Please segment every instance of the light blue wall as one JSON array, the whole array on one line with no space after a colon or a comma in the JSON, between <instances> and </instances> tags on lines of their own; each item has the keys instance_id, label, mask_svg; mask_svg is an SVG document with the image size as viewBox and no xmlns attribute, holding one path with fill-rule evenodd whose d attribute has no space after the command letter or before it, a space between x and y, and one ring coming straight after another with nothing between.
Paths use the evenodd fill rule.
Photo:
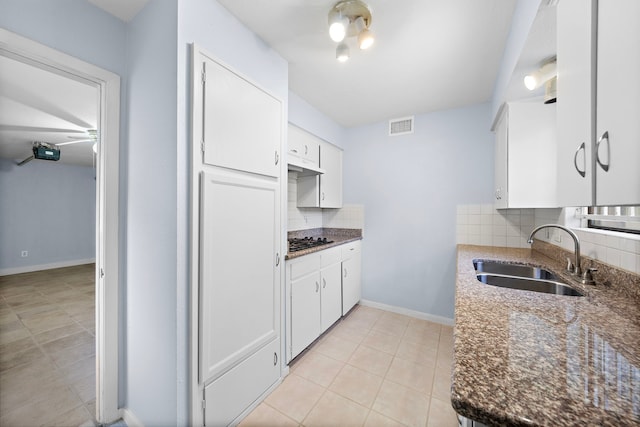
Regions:
<instances>
[{"instance_id":1,"label":"light blue wall","mask_svg":"<svg viewBox=\"0 0 640 427\"><path fill-rule=\"evenodd\" d=\"M341 126L293 92L289 91L289 122L294 124L321 138L342 148L346 130Z\"/></svg>"},{"instance_id":2,"label":"light blue wall","mask_svg":"<svg viewBox=\"0 0 640 427\"><path fill-rule=\"evenodd\" d=\"M90 260L95 259L95 173L92 167L75 166L49 161L35 160L18 167L15 161L0 158L0 271L4 270L59 263ZM28 257L21 257L21 250L28 250Z\"/></svg>"},{"instance_id":3,"label":"light blue wall","mask_svg":"<svg viewBox=\"0 0 640 427\"><path fill-rule=\"evenodd\" d=\"M356 203L365 205L365 237L363 241L363 299L453 319L456 257L456 208L457 204L486 203L491 201L493 174L493 136L489 129L491 104L484 104L475 106L420 115L415 117L415 134L389 138L387 121L347 130L344 157L344 203Z\"/></svg>"},{"instance_id":4,"label":"light blue wall","mask_svg":"<svg viewBox=\"0 0 640 427\"><path fill-rule=\"evenodd\" d=\"M177 177L176 155L177 115L177 3L172 0L153 0L128 24L127 47L128 85L127 90L128 120L127 178L128 186L127 202L126 323L126 405L146 426L177 425L177 378L176 271L177 249L176 183Z\"/></svg>"},{"instance_id":5,"label":"light blue wall","mask_svg":"<svg viewBox=\"0 0 640 427\"><path fill-rule=\"evenodd\" d=\"M513 72L519 59L536 16L541 0L518 0L513 15L510 30L499 69L494 88L492 99L492 110L491 119L493 120L500 106L503 102Z\"/></svg>"}]
</instances>

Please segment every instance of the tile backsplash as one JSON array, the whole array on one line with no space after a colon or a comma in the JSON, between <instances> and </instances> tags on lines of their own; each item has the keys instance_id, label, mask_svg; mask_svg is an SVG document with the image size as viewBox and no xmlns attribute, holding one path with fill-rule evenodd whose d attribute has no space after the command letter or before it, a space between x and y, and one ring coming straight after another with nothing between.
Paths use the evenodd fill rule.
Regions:
<instances>
[{"instance_id":1,"label":"tile backsplash","mask_svg":"<svg viewBox=\"0 0 640 427\"><path fill-rule=\"evenodd\" d=\"M457 244L466 244L529 248L527 241L529 234L534 227L544 224L562 224L574 230L580 239L582 255L611 265L633 273L640 274L640 235L583 228L579 220L574 217L574 209L513 209L497 210L490 204L457 205ZM557 229L544 229L536 234L536 239L542 240L573 252L574 248L573 240L564 231Z\"/></svg>"},{"instance_id":2,"label":"tile backsplash","mask_svg":"<svg viewBox=\"0 0 640 427\"><path fill-rule=\"evenodd\" d=\"M300 208L297 207L297 187L296 172L290 172L288 176L288 224L287 231L293 231L318 228L337 228L364 229L364 205L345 205L340 209Z\"/></svg>"}]
</instances>

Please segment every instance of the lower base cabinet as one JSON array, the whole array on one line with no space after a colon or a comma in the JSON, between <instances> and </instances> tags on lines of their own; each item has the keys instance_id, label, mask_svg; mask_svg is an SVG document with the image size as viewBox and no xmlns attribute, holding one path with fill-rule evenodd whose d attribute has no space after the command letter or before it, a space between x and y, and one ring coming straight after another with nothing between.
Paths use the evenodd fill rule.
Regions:
<instances>
[{"instance_id":1,"label":"lower base cabinet","mask_svg":"<svg viewBox=\"0 0 640 427\"><path fill-rule=\"evenodd\" d=\"M343 245L323 250L288 261L286 267L287 283L287 363L297 356L355 305L360 299L361 278L360 240Z\"/></svg>"},{"instance_id":2,"label":"lower base cabinet","mask_svg":"<svg viewBox=\"0 0 640 427\"><path fill-rule=\"evenodd\" d=\"M226 426L232 423L273 385L280 379L280 367L278 356L280 349L280 339L276 339L224 374L205 387L204 394L204 418L206 426Z\"/></svg>"}]
</instances>

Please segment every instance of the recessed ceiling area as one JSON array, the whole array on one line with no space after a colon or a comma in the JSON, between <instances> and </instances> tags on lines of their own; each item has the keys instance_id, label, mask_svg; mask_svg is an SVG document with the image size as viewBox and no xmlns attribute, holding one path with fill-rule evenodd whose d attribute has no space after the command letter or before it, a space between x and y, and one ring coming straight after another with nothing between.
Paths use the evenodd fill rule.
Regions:
<instances>
[{"instance_id":1,"label":"recessed ceiling area","mask_svg":"<svg viewBox=\"0 0 640 427\"><path fill-rule=\"evenodd\" d=\"M371 28L376 37L374 46L363 52L354 44L350 45L351 57L345 64L336 61L336 44L328 35L328 13L336 0L307 0L303 1L277 0L258 2L251 0L217 0L228 10L263 39L289 62L289 86L291 90L341 125L351 127L409 115L465 106L489 101L492 95L515 5L515 0L401 0L397 1L367 0L372 12Z\"/></svg>"},{"instance_id":2,"label":"recessed ceiling area","mask_svg":"<svg viewBox=\"0 0 640 427\"><path fill-rule=\"evenodd\" d=\"M0 54L0 157L20 161L32 155L32 146L34 141L61 144L60 163L72 164L93 166L93 141L98 124L99 108L99 89L88 82L17 60ZM29 167L28 163L22 167Z\"/></svg>"}]
</instances>

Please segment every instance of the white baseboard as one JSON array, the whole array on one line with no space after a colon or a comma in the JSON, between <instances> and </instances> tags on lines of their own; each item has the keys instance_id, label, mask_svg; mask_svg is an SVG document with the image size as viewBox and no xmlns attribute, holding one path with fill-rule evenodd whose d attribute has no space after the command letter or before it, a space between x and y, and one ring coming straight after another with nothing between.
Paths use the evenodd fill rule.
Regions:
<instances>
[{"instance_id":1,"label":"white baseboard","mask_svg":"<svg viewBox=\"0 0 640 427\"><path fill-rule=\"evenodd\" d=\"M400 314L445 325L450 326L454 326L454 319L444 317L408 309L367 300L360 300L358 304L365 306L375 308Z\"/></svg>"},{"instance_id":2,"label":"white baseboard","mask_svg":"<svg viewBox=\"0 0 640 427\"><path fill-rule=\"evenodd\" d=\"M0 269L0 276L2 276L32 272L53 269L95 263L95 258L87 259L64 261L53 263L19 267L11 268Z\"/></svg>"},{"instance_id":3,"label":"white baseboard","mask_svg":"<svg viewBox=\"0 0 640 427\"><path fill-rule=\"evenodd\" d=\"M121 418L124 420L128 427L144 427L144 424L140 420L132 411L127 408L120 408Z\"/></svg>"}]
</instances>

